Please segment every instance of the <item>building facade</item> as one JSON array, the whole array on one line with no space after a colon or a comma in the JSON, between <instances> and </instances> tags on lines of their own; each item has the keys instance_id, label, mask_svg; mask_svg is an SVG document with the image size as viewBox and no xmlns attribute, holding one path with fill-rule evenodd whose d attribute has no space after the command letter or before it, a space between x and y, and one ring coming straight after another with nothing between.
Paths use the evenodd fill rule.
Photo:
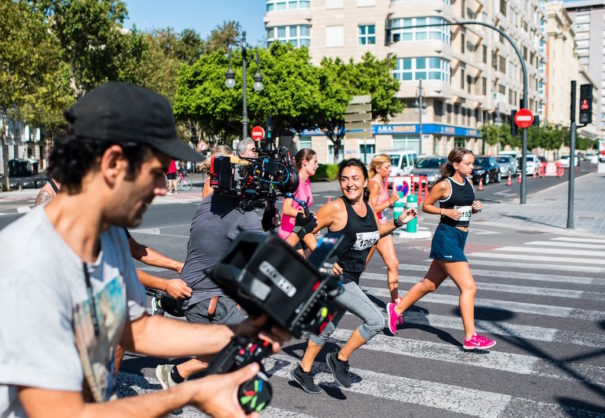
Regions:
<instances>
[{"instance_id":1,"label":"building facade","mask_svg":"<svg viewBox=\"0 0 605 418\"><path fill-rule=\"evenodd\" d=\"M39 170L45 169L45 159L48 152L45 148L41 141L41 132L39 128L32 128L22 122L9 119L4 121L0 117L0 129L4 130L6 144L6 148L0 143L0 173L4 175L5 160L9 161L14 159L36 161L38 165Z\"/></svg>"},{"instance_id":2,"label":"building facade","mask_svg":"<svg viewBox=\"0 0 605 418\"><path fill-rule=\"evenodd\" d=\"M576 51L580 62L587 69L590 76L595 83L599 93L593 92L597 99L598 107L597 118L593 118L599 137L605 138L605 93L603 90L605 79L605 61L603 57L605 53L605 2L593 0L583 0L579 1L565 1L565 6L575 25L574 29L576 38L577 47Z\"/></svg>"},{"instance_id":3,"label":"building facade","mask_svg":"<svg viewBox=\"0 0 605 418\"><path fill-rule=\"evenodd\" d=\"M583 84L591 84L593 88L593 123L582 129L582 135L597 136L598 111L598 100L599 94L598 87L592 78L578 55L574 23L562 2L554 2L546 5L546 15L547 23L546 36L547 40L546 51L547 58L546 83L546 92L545 121L560 126L570 126L571 80L577 81L576 100L579 100L579 86ZM576 121L578 107L576 104Z\"/></svg>"},{"instance_id":4,"label":"building facade","mask_svg":"<svg viewBox=\"0 0 605 418\"><path fill-rule=\"evenodd\" d=\"M386 124L373 123L372 136L365 140L345 140L343 157L361 156L363 149L372 153L390 149L412 149L421 154L447 154L454 146L464 146L478 153L494 153L499 150L484 145L479 130L481 124L495 122L508 123L512 109L518 109L523 89L521 64L512 46L497 32L479 25L455 26L413 27L419 25L446 22L477 21L492 24L502 29L514 39L527 65L528 73L528 107L535 113L542 116L544 112L545 54L545 11L543 1L528 0L268 0L264 21L267 32L267 43L286 42L308 47L313 63L318 65L323 57L360 60L367 51L380 59L390 56L396 57L396 67L392 72L400 82L398 96L407 107ZM334 156L329 142L319 132L310 132L299 139L304 146L310 145L329 161ZM421 83L422 90L422 126L417 104Z\"/></svg>"}]
</instances>

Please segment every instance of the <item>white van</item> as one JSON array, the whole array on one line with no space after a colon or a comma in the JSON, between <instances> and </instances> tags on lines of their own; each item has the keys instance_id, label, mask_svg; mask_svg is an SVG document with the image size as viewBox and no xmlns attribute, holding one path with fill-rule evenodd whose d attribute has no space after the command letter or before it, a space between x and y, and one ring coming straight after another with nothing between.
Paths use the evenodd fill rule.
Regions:
<instances>
[{"instance_id":1,"label":"white van","mask_svg":"<svg viewBox=\"0 0 605 418\"><path fill-rule=\"evenodd\" d=\"M407 150L391 150L380 152L390 156L391 162L391 167L390 176L399 176L408 175L417 164L418 162L418 156L415 151Z\"/></svg>"}]
</instances>

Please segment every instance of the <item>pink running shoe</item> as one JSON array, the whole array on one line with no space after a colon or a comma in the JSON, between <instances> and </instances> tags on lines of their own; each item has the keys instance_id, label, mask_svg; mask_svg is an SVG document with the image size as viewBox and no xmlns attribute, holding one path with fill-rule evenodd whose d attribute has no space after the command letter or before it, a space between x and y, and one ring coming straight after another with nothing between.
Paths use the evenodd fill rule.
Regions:
<instances>
[{"instance_id":1,"label":"pink running shoe","mask_svg":"<svg viewBox=\"0 0 605 418\"><path fill-rule=\"evenodd\" d=\"M475 333L471 338L467 340L465 338L463 348L466 350L486 350L491 348L495 346L496 342L485 337Z\"/></svg>"},{"instance_id":2,"label":"pink running shoe","mask_svg":"<svg viewBox=\"0 0 605 418\"><path fill-rule=\"evenodd\" d=\"M399 316L399 324L403 326L404 319L403 314ZM400 297L398 297L395 301L394 303L397 305L401 302L402 298Z\"/></svg>"},{"instance_id":3,"label":"pink running shoe","mask_svg":"<svg viewBox=\"0 0 605 418\"><path fill-rule=\"evenodd\" d=\"M397 324L399 320L400 316L396 314L395 309L396 304L394 303L389 303L388 305L387 303L388 325L389 330L393 336L394 335L395 335L397 331Z\"/></svg>"}]
</instances>

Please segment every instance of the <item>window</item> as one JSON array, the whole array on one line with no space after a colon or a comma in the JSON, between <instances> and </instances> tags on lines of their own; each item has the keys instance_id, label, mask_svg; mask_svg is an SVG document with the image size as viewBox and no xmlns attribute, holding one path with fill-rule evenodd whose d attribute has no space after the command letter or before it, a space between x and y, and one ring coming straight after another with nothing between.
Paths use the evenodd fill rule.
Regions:
<instances>
[{"instance_id":1,"label":"window","mask_svg":"<svg viewBox=\"0 0 605 418\"><path fill-rule=\"evenodd\" d=\"M506 72L506 61L505 57L501 56L499 56L499 71L503 73L504 75Z\"/></svg>"},{"instance_id":2,"label":"window","mask_svg":"<svg viewBox=\"0 0 605 418\"><path fill-rule=\"evenodd\" d=\"M454 140L454 148L465 148L466 146L466 141L464 138L460 138L456 137Z\"/></svg>"},{"instance_id":3,"label":"window","mask_svg":"<svg viewBox=\"0 0 605 418\"><path fill-rule=\"evenodd\" d=\"M482 45L482 61L483 63L487 63L487 47L486 45Z\"/></svg>"},{"instance_id":4,"label":"window","mask_svg":"<svg viewBox=\"0 0 605 418\"><path fill-rule=\"evenodd\" d=\"M334 148L333 144L328 144L328 160L331 164L334 160ZM338 152L338 157L336 161L341 162L344 158L344 140L340 145Z\"/></svg>"},{"instance_id":5,"label":"window","mask_svg":"<svg viewBox=\"0 0 605 418\"><path fill-rule=\"evenodd\" d=\"M326 29L326 47L340 47L344 45L344 26L327 26Z\"/></svg>"},{"instance_id":6,"label":"window","mask_svg":"<svg viewBox=\"0 0 605 418\"><path fill-rule=\"evenodd\" d=\"M387 22L388 43L393 43L409 41L414 41L435 40L440 41L449 45L451 38L450 28L446 26L441 26L418 28L410 28L410 26L428 24L439 24L447 21L439 17L417 17L415 18L405 18L389 19Z\"/></svg>"},{"instance_id":7,"label":"window","mask_svg":"<svg viewBox=\"0 0 605 418\"><path fill-rule=\"evenodd\" d=\"M420 80L440 80L448 83L450 79L450 63L448 60L438 57L417 57L415 58L398 58L396 62L396 67L392 74L400 81Z\"/></svg>"},{"instance_id":8,"label":"window","mask_svg":"<svg viewBox=\"0 0 605 418\"><path fill-rule=\"evenodd\" d=\"M305 148L311 148L312 150L312 137L310 136L301 136L299 139L299 144L298 148L299 150Z\"/></svg>"},{"instance_id":9,"label":"window","mask_svg":"<svg viewBox=\"0 0 605 418\"><path fill-rule=\"evenodd\" d=\"M267 28L267 46L270 46L272 42L290 43L297 47L306 46L310 45L310 25L293 25L291 26L280 26Z\"/></svg>"},{"instance_id":10,"label":"window","mask_svg":"<svg viewBox=\"0 0 605 418\"><path fill-rule=\"evenodd\" d=\"M344 6L344 0L326 0L326 9L330 9L343 8Z\"/></svg>"},{"instance_id":11,"label":"window","mask_svg":"<svg viewBox=\"0 0 605 418\"><path fill-rule=\"evenodd\" d=\"M507 15L507 0L499 0L499 9L501 13L505 16Z\"/></svg>"},{"instance_id":12,"label":"window","mask_svg":"<svg viewBox=\"0 0 605 418\"><path fill-rule=\"evenodd\" d=\"M461 68L460 73L460 88L464 90L465 86L465 69L463 68Z\"/></svg>"},{"instance_id":13,"label":"window","mask_svg":"<svg viewBox=\"0 0 605 418\"><path fill-rule=\"evenodd\" d=\"M374 156L376 152L375 148L376 148L375 144L371 143L367 143L365 144L361 143L360 145L359 143L359 151L360 157L364 163L369 163L372 159Z\"/></svg>"},{"instance_id":14,"label":"window","mask_svg":"<svg viewBox=\"0 0 605 418\"><path fill-rule=\"evenodd\" d=\"M375 25L358 25L358 44L363 45L373 45L376 43L375 30Z\"/></svg>"},{"instance_id":15,"label":"window","mask_svg":"<svg viewBox=\"0 0 605 418\"><path fill-rule=\"evenodd\" d=\"M487 79L486 77L482 77L482 91L481 89L482 95L486 95L487 93Z\"/></svg>"},{"instance_id":16,"label":"window","mask_svg":"<svg viewBox=\"0 0 605 418\"><path fill-rule=\"evenodd\" d=\"M466 41L465 34L463 33L461 33L461 53L463 54L465 53L466 45L465 46Z\"/></svg>"},{"instance_id":17,"label":"window","mask_svg":"<svg viewBox=\"0 0 605 418\"><path fill-rule=\"evenodd\" d=\"M267 12L275 10L287 10L306 9L310 9L310 0L287 0L289 1L281 0L267 0L266 9Z\"/></svg>"}]
</instances>

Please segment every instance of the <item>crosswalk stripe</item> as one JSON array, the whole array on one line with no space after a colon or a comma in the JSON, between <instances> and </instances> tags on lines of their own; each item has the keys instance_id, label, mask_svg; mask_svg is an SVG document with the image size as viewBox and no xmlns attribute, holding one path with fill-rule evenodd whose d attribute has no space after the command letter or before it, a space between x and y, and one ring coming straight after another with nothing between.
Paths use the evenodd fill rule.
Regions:
<instances>
[{"instance_id":1,"label":"crosswalk stripe","mask_svg":"<svg viewBox=\"0 0 605 418\"><path fill-rule=\"evenodd\" d=\"M600 385L605 384L605 367L583 364L566 364L566 367L571 368L580 378L571 377L551 362L532 356L490 350L489 355L481 356L473 352L467 352L460 347L448 344L377 335L364 345L363 349L390 353L403 356L483 368L525 375L530 375L563 380L578 380ZM344 345L352 333L352 330L338 329L330 336L333 342L340 346Z\"/></svg>"},{"instance_id":2,"label":"crosswalk stripe","mask_svg":"<svg viewBox=\"0 0 605 418\"><path fill-rule=\"evenodd\" d=\"M503 300L499 300L479 298L475 298L475 307L488 308L526 314L563 318L568 318L598 322L605 320L605 311L599 311L577 308L536 304ZM458 306L459 300L458 296L447 295L431 293L423 297L421 302L435 303ZM373 296L385 298L390 297L390 292L385 288L369 288L362 285L362 289Z\"/></svg>"},{"instance_id":3,"label":"crosswalk stripe","mask_svg":"<svg viewBox=\"0 0 605 418\"><path fill-rule=\"evenodd\" d=\"M584 243L561 242L549 241L533 241L525 243L525 245L536 246L541 246L543 247L548 246L570 248L577 248L598 249L605 249L605 245L601 245Z\"/></svg>"},{"instance_id":4,"label":"crosswalk stripe","mask_svg":"<svg viewBox=\"0 0 605 418\"><path fill-rule=\"evenodd\" d=\"M119 391L121 386L135 391L137 395L159 391L161 387L157 379L137 374L120 371L117 378L118 397L123 397L126 395ZM260 416L264 418L279 418L284 417L309 418L313 418L312 416L293 411L286 410L279 408L268 406L262 412ZM176 416L180 418L192 418L207 417L204 413L192 406L185 406Z\"/></svg>"},{"instance_id":5,"label":"crosswalk stripe","mask_svg":"<svg viewBox=\"0 0 605 418\"><path fill-rule=\"evenodd\" d=\"M360 382L355 380L351 388L342 388L335 383L332 375L327 365L322 362L316 362L313 367L320 372L315 374L315 382L331 388L338 388L343 391L372 396L379 399L387 399L420 406L429 407L460 414L483 417L528 416L537 411L549 411L549 417L567 417L570 409L561 407L557 404L536 401L515 397L505 394L474 389L431 381L415 379L375 372L363 369L351 368L350 372L362 378ZM271 375L290 380L289 372L296 367L297 361L290 356L279 354L268 358L266 366L267 372ZM573 409L580 416L591 416L591 411ZM517 409L529 413L515 416ZM531 411L530 407L537 408Z\"/></svg>"},{"instance_id":6,"label":"crosswalk stripe","mask_svg":"<svg viewBox=\"0 0 605 418\"><path fill-rule=\"evenodd\" d=\"M522 325L506 322L481 320L475 319L475 326L478 332L486 333L492 335L498 335L520 339L578 345L578 346L595 347L600 348L605 347L605 334L584 332L567 331L559 329L534 326ZM434 327L440 329L453 329L459 331L464 330L460 317L418 312L411 310L404 312L404 322L416 325L421 325ZM383 317L387 318L386 312L383 312Z\"/></svg>"},{"instance_id":7,"label":"crosswalk stripe","mask_svg":"<svg viewBox=\"0 0 605 418\"><path fill-rule=\"evenodd\" d=\"M506 261L506 267L509 268L535 269L544 270L565 271L587 273L593 273L598 274L605 273L605 268L586 266L567 265L552 263L547 264L535 263L525 263ZM471 263L472 267L474 265L501 267L503 266L502 261L496 261L473 258L473 254L469 254L467 257ZM510 259L516 259L513 257L507 257ZM427 260L427 265L430 260Z\"/></svg>"},{"instance_id":8,"label":"crosswalk stripe","mask_svg":"<svg viewBox=\"0 0 605 418\"><path fill-rule=\"evenodd\" d=\"M605 293L577 290L552 288L548 287L534 287L502 284L476 281L477 287L480 290L500 292L508 293L525 294L540 296L557 297L575 299L587 299L592 300L605 301ZM362 277L375 280L384 280L385 274L370 273L364 273ZM406 283L413 284L419 281L405 277L399 277L399 283ZM452 281L444 281L441 286L450 287L457 287Z\"/></svg>"},{"instance_id":9,"label":"crosswalk stripe","mask_svg":"<svg viewBox=\"0 0 605 418\"><path fill-rule=\"evenodd\" d=\"M574 275L562 275L548 274L530 273L514 271L505 271L501 270L502 267L510 267L508 263L504 266L499 262L500 270L486 270L471 268L474 277L486 277L530 281L551 282L570 283L591 285L596 285L600 284L605 285L605 279L601 279ZM427 266L403 264L399 266L399 272L420 272L423 274L416 274L412 276L420 280L428 270ZM386 277L386 272L383 276Z\"/></svg>"},{"instance_id":10,"label":"crosswalk stripe","mask_svg":"<svg viewBox=\"0 0 605 418\"><path fill-rule=\"evenodd\" d=\"M543 248L531 246L507 246L496 248L491 251L502 252L513 252L543 254L552 254L571 255L589 256L598 257L605 257L605 251L590 251L585 249L579 250L574 250L567 248L565 249Z\"/></svg>"},{"instance_id":11,"label":"crosswalk stripe","mask_svg":"<svg viewBox=\"0 0 605 418\"><path fill-rule=\"evenodd\" d=\"M468 254L466 258L472 259L480 257L483 258L488 258L508 260L515 260L538 261L561 263L573 263L592 264L605 266L605 259L582 258L578 257L554 257L519 254L500 254L492 252L480 252Z\"/></svg>"},{"instance_id":12,"label":"crosswalk stripe","mask_svg":"<svg viewBox=\"0 0 605 418\"><path fill-rule=\"evenodd\" d=\"M586 243L603 244L604 240L602 239L585 238L575 237L557 237L552 239L555 241L575 242Z\"/></svg>"}]
</instances>

